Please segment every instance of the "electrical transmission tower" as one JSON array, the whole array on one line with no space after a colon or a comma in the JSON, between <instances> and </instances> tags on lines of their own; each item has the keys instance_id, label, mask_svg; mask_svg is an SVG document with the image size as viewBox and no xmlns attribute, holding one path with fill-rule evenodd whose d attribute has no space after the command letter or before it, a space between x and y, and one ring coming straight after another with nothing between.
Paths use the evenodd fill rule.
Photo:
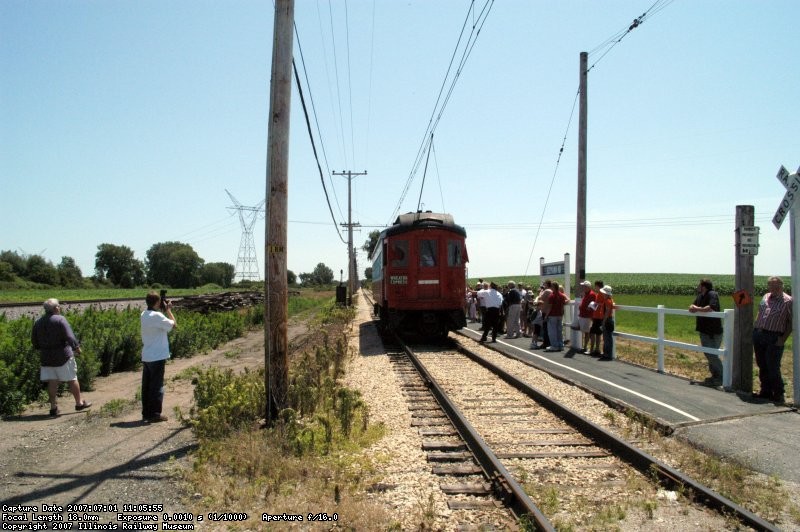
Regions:
<instances>
[{"instance_id":1,"label":"electrical transmission tower","mask_svg":"<svg viewBox=\"0 0 800 532\"><path fill-rule=\"evenodd\" d=\"M262 200L257 206L243 206L226 188L225 190L235 206L227 209L238 211L242 232L234 277L238 280L259 280L260 277L253 233L253 228L260 212L261 212L266 200Z\"/></svg>"}]
</instances>

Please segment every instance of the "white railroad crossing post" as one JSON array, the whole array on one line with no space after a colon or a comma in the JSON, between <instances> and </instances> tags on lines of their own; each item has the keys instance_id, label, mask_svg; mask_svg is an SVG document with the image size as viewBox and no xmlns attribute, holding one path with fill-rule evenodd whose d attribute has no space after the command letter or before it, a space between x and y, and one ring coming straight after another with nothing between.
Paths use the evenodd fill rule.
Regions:
<instances>
[{"instance_id":1,"label":"white railroad crossing post","mask_svg":"<svg viewBox=\"0 0 800 532\"><path fill-rule=\"evenodd\" d=\"M787 215L790 219L790 250L792 289L793 303L792 307L793 349L793 405L800 405L800 340L800 290L800 272L798 268L798 252L800 252L800 234L798 234L798 220L800 216L800 167L794 174L789 174L785 167L781 166L776 177L787 190L773 218L773 225L779 230Z\"/></svg>"}]
</instances>

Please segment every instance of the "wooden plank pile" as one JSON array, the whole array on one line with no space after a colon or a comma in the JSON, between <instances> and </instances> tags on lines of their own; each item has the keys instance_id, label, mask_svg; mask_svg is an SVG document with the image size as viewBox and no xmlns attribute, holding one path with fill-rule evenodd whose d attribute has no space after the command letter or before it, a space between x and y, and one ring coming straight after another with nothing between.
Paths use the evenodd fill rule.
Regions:
<instances>
[{"instance_id":1,"label":"wooden plank pile","mask_svg":"<svg viewBox=\"0 0 800 532\"><path fill-rule=\"evenodd\" d=\"M192 296L185 296L180 299L173 300L173 309L188 310L203 313L226 311L258 305L264 305L264 294L261 292L225 292L227 293Z\"/></svg>"}]
</instances>

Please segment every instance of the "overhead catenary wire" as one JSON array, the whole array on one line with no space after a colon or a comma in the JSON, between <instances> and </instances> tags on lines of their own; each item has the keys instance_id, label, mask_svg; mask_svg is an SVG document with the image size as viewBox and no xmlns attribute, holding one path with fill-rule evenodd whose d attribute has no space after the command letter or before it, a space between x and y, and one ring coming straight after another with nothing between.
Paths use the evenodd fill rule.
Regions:
<instances>
[{"instance_id":1,"label":"overhead catenary wire","mask_svg":"<svg viewBox=\"0 0 800 532\"><path fill-rule=\"evenodd\" d=\"M427 170L433 144L433 133L431 133L431 137L428 150L424 168L422 180L420 188L420 192L417 207L417 211L421 210L422 194L424 187L425 178L427 174Z\"/></svg>"},{"instance_id":2,"label":"overhead catenary wire","mask_svg":"<svg viewBox=\"0 0 800 532\"><path fill-rule=\"evenodd\" d=\"M642 24L648 16L659 12L675 0L656 0L643 14L633 20L633 22L604 41L589 52L589 56L602 50L604 50L600 56L591 66L587 67L586 74L590 71L627 35ZM579 88L574 99L567 127L557 159L553 176L550 183L540 219L539 225L537 229L526 266L525 273L527 276L544 217L565 145L567 136L574 114L580 93L580 88Z\"/></svg>"},{"instance_id":3,"label":"overhead catenary wire","mask_svg":"<svg viewBox=\"0 0 800 532\"><path fill-rule=\"evenodd\" d=\"M634 30L644 23L646 19L656 14L671 4L675 0L656 0L643 14L635 18L627 27L622 29L604 41L593 49L588 53L590 57L594 54L602 50L602 54L587 68L587 73L593 69L606 55L628 35Z\"/></svg>"},{"instance_id":4,"label":"overhead catenary wire","mask_svg":"<svg viewBox=\"0 0 800 532\"><path fill-rule=\"evenodd\" d=\"M435 146L432 142L432 147L435 169L436 167L437 179L442 205L442 212L448 212L445 205L444 195L443 193L440 174L438 165L438 161Z\"/></svg>"},{"instance_id":5,"label":"overhead catenary wire","mask_svg":"<svg viewBox=\"0 0 800 532\"><path fill-rule=\"evenodd\" d=\"M389 224L396 216L400 210L413 180L416 175L429 148L430 136L436 129L452 94L456 84L473 49L481 30L491 11L494 0L486 0L477 17L473 19L473 23L462 52L458 67L451 79L450 74L461 46L466 28L475 10L475 1L473 0L467 12L447 69L434 106L412 167L396 207L389 219ZM450 84L448 90L444 92L450 78Z\"/></svg>"},{"instance_id":6,"label":"overhead catenary wire","mask_svg":"<svg viewBox=\"0 0 800 532\"><path fill-rule=\"evenodd\" d=\"M558 154L553 173L548 189L539 222L529 255L528 261L525 268L525 276L528 273L533 255L539 236L549 202L552 190L558 171L566 143L567 138L574 116L580 93L579 88L575 96L567 125Z\"/></svg>"}]
</instances>

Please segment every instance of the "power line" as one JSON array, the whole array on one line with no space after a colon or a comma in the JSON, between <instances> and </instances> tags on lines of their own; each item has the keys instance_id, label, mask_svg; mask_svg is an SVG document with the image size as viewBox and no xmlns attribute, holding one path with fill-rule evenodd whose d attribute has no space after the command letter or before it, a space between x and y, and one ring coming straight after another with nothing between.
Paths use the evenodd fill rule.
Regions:
<instances>
[{"instance_id":1,"label":"power line","mask_svg":"<svg viewBox=\"0 0 800 532\"><path fill-rule=\"evenodd\" d=\"M320 178L328 207L336 232L342 242L346 243L339 232L338 227L330 202L324 178L312 132L307 109L297 69L294 60L292 60L292 66L299 92L308 132L320 176Z\"/></svg>"},{"instance_id":2,"label":"power line","mask_svg":"<svg viewBox=\"0 0 800 532\"><path fill-rule=\"evenodd\" d=\"M295 24L295 32L297 44L300 55L302 65L311 104L313 114L325 165L327 171L326 175L331 176L330 168L325 147L314 100L303 52L296 23ZM336 192L336 188L333 184L332 180L330 180L331 189L333 192L335 202L341 218L345 218L338 200L338 196ZM324 38L321 39L326 66L326 77L327 75L327 56L324 44ZM322 30L320 17L320 32ZM330 92L330 83L327 84ZM333 100L331 96L330 100Z\"/></svg>"},{"instance_id":3,"label":"power line","mask_svg":"<svg viewBox=\"0 0 800 532\"><path fill-rule=\"evenodd\" d=\"M601 56L586 70L586 74L594 68L615 46L621 42L623 38L643 23L649 14L654 14L662 10L675 0L656 0L643 14L635 18L631 24L625 29L619 31L589 52L590 55L599 51L605 49ZM553 176L551 179L541 217L531 249L525 270L525 274L527 275L533 255L547 207L565 145L569 129L574 115L575 109L580 93L580 88L579 88L574 99L567 127L558 156Z\"/></svg>"},{"instance_id":4,"label":"power line","mask_svg":"<svg viewBox=\"0 0 800 532\"><path fill-rule=\"evenodd\" d=\"M351 147L351 154L354 165L355 163L355 152L353 112L352 93L352 80L351 57L349 33L349 14L347 4L347 0L344 1L345 10L345 31L347 54L348 84L349 108L350 125Z\"/></svg>"},{"instance_id":5,"label":"power line","mask_svg":"<svg viewBox=\"0 0 800 532\"><path fill-rule=\"evenodd\" d=\"M369 166L369 143L371 119L371 101L373 77L374 46L375 26L375 0L373 0L372 19L371 29L370 50L369 77L366 130L365 143L365 153L364 157L365 161L365 166Z\"/></svg>"},{"instance_id":6,"label":"power line","mask_svg":"<svg viewBox=\"0 0 800 532\"><path fill-rule=\"evenodd\" d=\"M525 269L525 275L527 275L543 222L555 179L557 175L569 131L574 115L580 92L580 88L576 93L566 129L558 155L557 159L542 211L527 263Z\"/></svg>"},{"instance_id":7,"label":"power line","mask_svg":"<svg viewBox=\"0 0 800 532\"><path fill-rule=\"evenodd\" d=\"M628 27L622 29L597 46L589 52L590 56L598 51L605 49L601 56L590 66L587 69L587 73L593 69L607 54L629 34L635 29L645 22L648 17L656 14L671 4L675 0L656 0L643 14L635 18Z\"/></svg>"},{"instance_id":8,"label":"power line","mask_svg":"<svg viewBox=\"0 0 800 532\"><path fill-rule=\"evenodd\" d=\"M675 217L614 219L597 219L587 222L588 226L595 229L612 228L670 227L683 226L731 225L735 224L735 215L707 215L705 216ZM574 227L574 221L562 221L548 222L540 224L515 222L511 223L485 224L475 224L461 221L464 227L481 230L500 230L536 228L557 229L570 229ZM771 220L770 216L757 217L758 222L765 223Z\"/></svg>"},{"instance_id":9,"label":"power line","mask_svg":"<svg viewBox=\"0 0 800 532\"><path fill-rule=\"evenodd\" d=\"M341 136L341 146L346 166L350 166L347 156L347 151L344 143L345 136L343 126L344 121L343 119L341 101L341 94L338 67L338 61L336 51L336 44L333 20L331 1L329 0L329 15L333 48L334 62L334 67L336 82L337 99L339 115L339 121Z\"/></svg>"}]
</instances>

